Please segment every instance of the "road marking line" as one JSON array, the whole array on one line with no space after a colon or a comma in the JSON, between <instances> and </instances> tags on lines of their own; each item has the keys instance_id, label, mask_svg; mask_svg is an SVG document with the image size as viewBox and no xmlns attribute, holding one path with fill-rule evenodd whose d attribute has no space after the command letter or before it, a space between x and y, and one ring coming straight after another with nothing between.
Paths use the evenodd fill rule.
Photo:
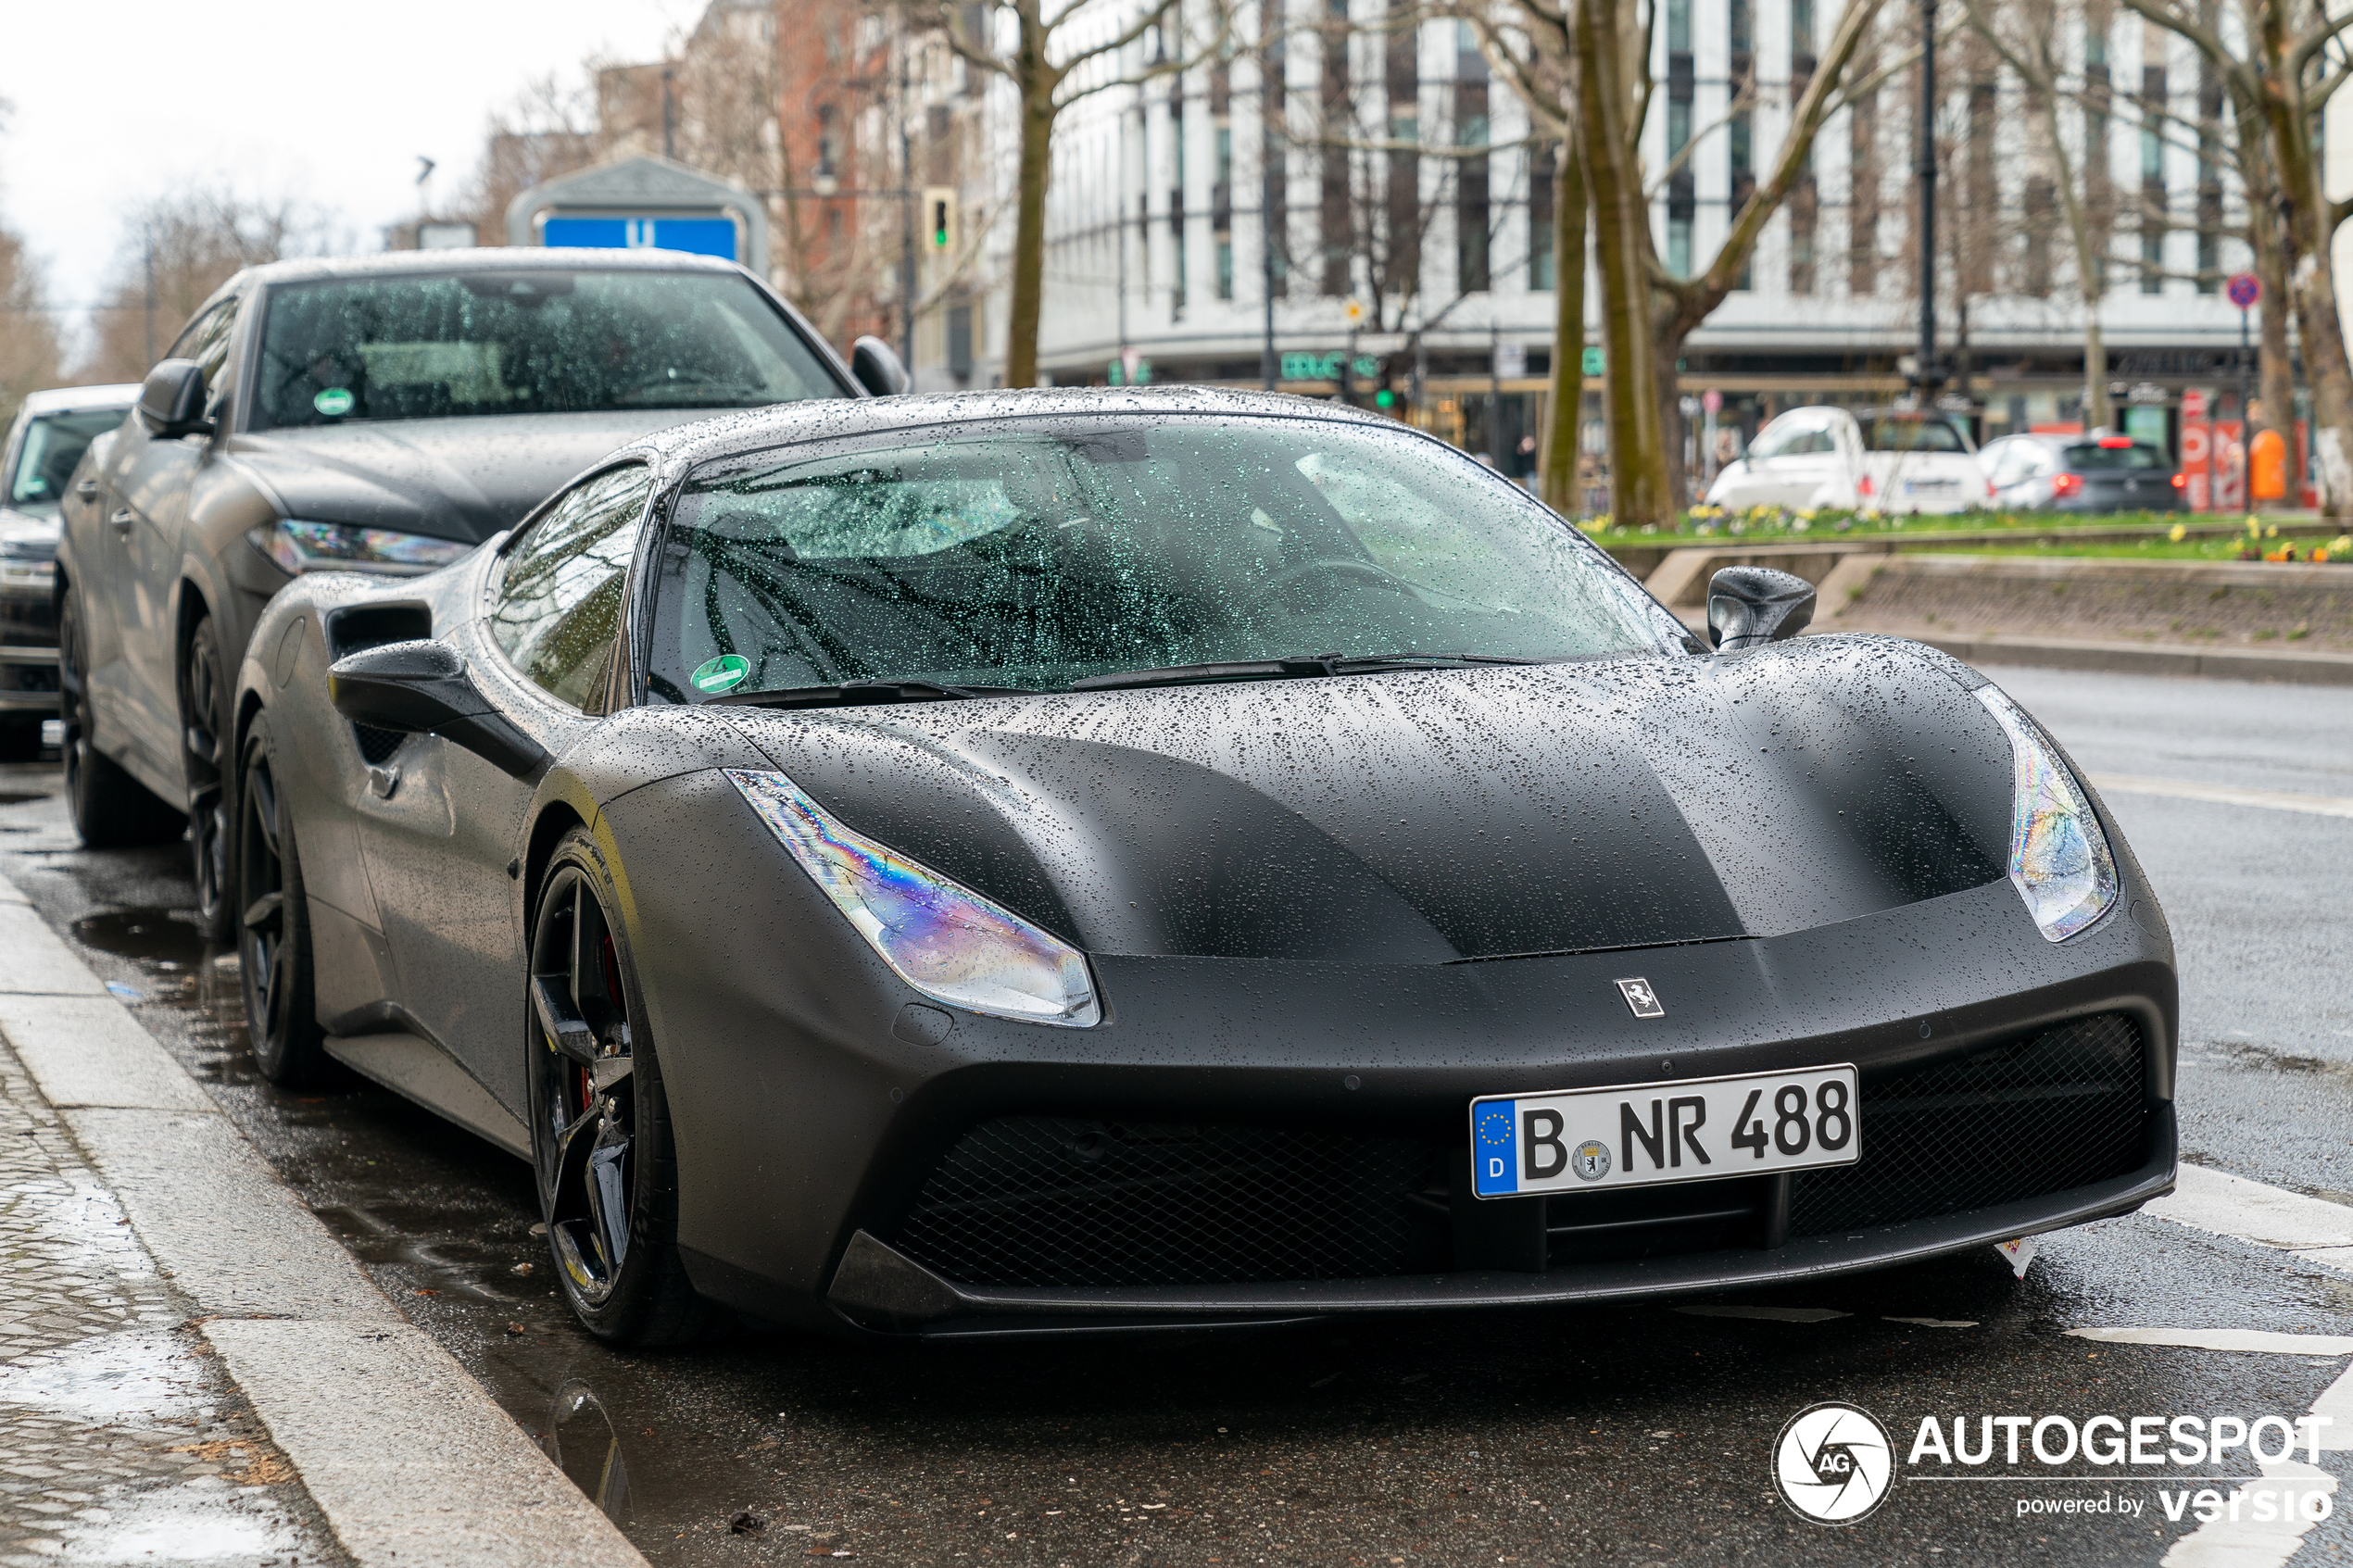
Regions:
<instances>
[{"instance_id":1,"label":"road marking line","mask_svg":"<svg viewBox=\"0 0 2353 1568\"><path fill-rule=\"evenodd\" d=\"M1974 1320L1946 1320L1931 1317L1887 1317L1885 1321L1928 1327L1949 1329L1967 1329L1978 1326L1978 1322Z\"/></svg>"},{"instance_id":2,"label":"road marking line","mask_svg":"<svg viewBox=\"0 0 2353 1568\"><path fill-rule=\"evenodd\" d=\"M1830 1309L1704 1305L1678 1307L1673 1311L1691 1315L1810 1323L1846 1317L1848 1313Z\"/></svg>"},{"instance_id":3,"label":"road marking line","mask_svg":"<svg viewBox=\"0 0 2353 1568\"><path fill-rule=\"evenodd\" d=\"M2231 1328L2143 1327L2083 1327L2065 1330L2066 1336L2104 1343L2166 1346L2223 1351L2334 1357L2353 1354L2353 1336L2316 1335Z\"/></svg>"},{"instance_id":4,"label":"road marking line","mask_svg":"<svg viewBox=\"0 0 2353 1568\"><path fill-rule=\"evenodd\" d=\"M2184 1163L2179 1167L2176 1192L2145 1205L2145 1211L2178 1223L2288 1252L2335 1268L2353 1266L2353 1209L2206 1167Z\"/></svg>"},{"instance_id":5,"label":"road marking line","mask_svg":"<svg viewBox=\"0 0 2353 1568\"><path fill-rule=\"evenodd\" d=\"M2087 775L2095 787L2102 792L2149 795L2221 804L2288 810L2337 818L2353 818L2353 798L2304 793L2253 789L2158 777L2096 772Z\"/></svg>"}]
</instances>

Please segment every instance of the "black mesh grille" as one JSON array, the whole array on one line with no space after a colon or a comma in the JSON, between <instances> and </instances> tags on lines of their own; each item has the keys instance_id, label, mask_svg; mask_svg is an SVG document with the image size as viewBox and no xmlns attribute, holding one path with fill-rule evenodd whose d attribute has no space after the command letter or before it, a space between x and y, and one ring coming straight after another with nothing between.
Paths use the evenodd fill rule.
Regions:
<instances>
[{"instance_id":1,"label":"black mesh grille","mask_svg":"<svg viewBox=\"0 0 2353 1568\"><path fill-rule=\"evenodd\" d=\"M2130 1173L2145 1159L2143 1039L2134 1020L2109 1013L2078 1021L2006 1047L1863 1085L1859 1098L1864 1155L1855 1165L1798 1174L1792 1183L1792 1233L1818 1235L1938 1216L2041 1196Z\"/></svg>"},{"instance_id":2,"label":"black mesh grille","mask_svg":"<svg viewBox=\"0 0 2353 1568\"><path fill-rule=\"evenodd\" d=\"M379 765L389 759L406 738L403 733L357 723L352 726L359 751L365 761L371 765Z\"/></svg>"},{"instance_id":3,"label":"black mesh grille","mask_svg":"<svg viewBox=\"0 0 2353 1568\"><path fill-rule=\"evenodd\" d=\"M974 1285L1094 1286L1249 1283L1382 1276L1416 1265L1414 1198L1439 1179L1438 1149L1425 1141L1315 1130L1122 1123L1020 1116L988 1122L963 1135L929 1177L897 1242L901 1251L950 1281Z\"/></svg>"}]
</instances>

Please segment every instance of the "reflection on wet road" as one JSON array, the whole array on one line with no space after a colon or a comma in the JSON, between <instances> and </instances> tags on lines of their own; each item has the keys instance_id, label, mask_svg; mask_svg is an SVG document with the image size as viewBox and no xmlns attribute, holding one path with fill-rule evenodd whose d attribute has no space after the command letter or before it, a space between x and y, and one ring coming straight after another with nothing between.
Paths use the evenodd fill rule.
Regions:
<instances>
[{"instance_id":1,"label":"reflection on wet road","mask_svg":"<svg viewBox=\"0 0 2353 1568\"><path fill-rule=\"evenodd\" d=\"M1783 1422L1818 1399L1851 1399L1906 1435L1925 1416L1984 1411L2300 1413L2347 1367L2345 1357L2218 1353L2162 1345L2092 1345L2061 1333L2083 1325L2192 1324L2353 1335L2353 1276L2142 1215L2054 1236L2023 1283L1989 1254L1740 1297L1738 1304L1819 1310L1779 1316L1701 1316L1645 1306L1364 1323L1251 1334L878 1347L750 1332L677 1352L618 1355L579 1332L550 1287L525 1166L369 1084L288 1094L258 1080L245 1055L234 971L195 942L177 852L74 852L53 800L1 808L0 864L105 977L140 991L139 1017L213 1092L284 1176L417 1322L441 1340L656 1563L705 1564L845 1555L882 1562L1450 1564L1519 1562L2154 1563L2196 1520L2107 1514L2020 1517L2020 1486L1903 1486L1865 1530L1827 1531L1798 1519L1773 1494L1766 1457ZM2344 1085L2286 1077L2253 1060L2210 1068L2201 1146L2234 1165L2278 1096L2309 1145L2275 1181L2346 1158ZM2134 838L2162 886L2168 813L2205 809L2161 801ZM2353 1528L2334 1515L2305 1538L2299 1563L2353 1551ZM2316 878L2313 834L2353 849L2353 824L2297 822ZM51 776L30 769L0 779L0 793L45 793Z\"/></svg>"}]
</instances>

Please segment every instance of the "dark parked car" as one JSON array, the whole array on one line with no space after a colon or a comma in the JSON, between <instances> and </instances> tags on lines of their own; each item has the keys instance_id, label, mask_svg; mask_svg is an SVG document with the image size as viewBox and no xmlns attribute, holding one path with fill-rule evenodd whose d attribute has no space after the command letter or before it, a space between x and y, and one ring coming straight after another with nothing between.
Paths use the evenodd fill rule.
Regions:
<instances>
[{"instance_id":1,"label":"dark parked car","mask_svg":"<svg viewBox=\"0 0 2353 1568\"><path fill-rule=\"evenodd\" d=\"M734 264L669 253L502 249L273 263L238 273L204 306L145 381L133 416L76 485L58 559L66 780L77 828L94 846L176 832L190 819L202 924L225 936L226 823L232 819L229 684L257 615L288 581L319 569L403 576L446 564L509 526L595 458L648 430L746 406L858 395L849 369L784 302Z\"/></svg>"},{"instance_id":2,"label":"dark parked car","mask_svg":"<svg viewBox=\"0 0 2353 1568\"><path fill-rule=\"evenodd\" d=\"M2187 510L2184 479L2160 447L2120 435L2056 436L2032 433L2007 437L1989 444L1979 455L1994 495L1989 505L2005 508L2093 512Z\"/></svg>"},{"instance_id":3,"label":"dark parked car","mask_svg":"<svg viewBox=\"0 0 2353 1568\"><path fill-rule=\"evenodd\" d=\"M139 388L127 384L44 390L28 395L0 447L0 760L21 760L38 755L44 721L56 718L59 707L54 586L61 500L85 448L120 425Z\"/></svg>"},{"instance_id":4,"label":"dark parked car","mask_svg":"<svg viewBox=\"0 0 2353 1568\"><path fill-rule=\"evenodd\" d=\"M258 1061L281 1082L337 1058L534 1161L561 1288L595 1333L638 1344L688 1337L714 1301L762 1320L903 1335L1210 1323L1671 1293L1871 1268L2130 1210L2172 1184L2176 971L2156 899L2092 794L2033 721L1980 675L1921 645L1869 636L1801 637L1813 591L1787 574L1730 568L1712 584L1713 653L1572 526L1453 448L1378 418L1297 399L1178 389L925 396L766 411L663 432L611 456L497 545L409 583L321 574L280 595L238 676L242 971Z\"/></svg>"}]
</instances>

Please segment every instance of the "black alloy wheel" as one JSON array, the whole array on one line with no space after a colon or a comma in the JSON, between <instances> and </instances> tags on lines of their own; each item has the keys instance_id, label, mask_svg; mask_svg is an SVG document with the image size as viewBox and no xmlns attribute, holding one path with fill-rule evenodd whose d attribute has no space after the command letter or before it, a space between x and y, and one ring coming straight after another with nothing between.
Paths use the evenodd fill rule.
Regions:
<instances>
[{"instance_id":1,"label":"black alloy wheel","mask_svg":"<svg viewBox=\"0 0 2353 1568\"><path fill-rule=\"evenodd\" d=\"M195 911L199 931L211 941L227 941L233 931L238 908L232 900L229 768L223 737L232 733L226 715L231 685L215 623L208 614L197 621L181 661L180 699L195 897Z\"/></svg>"},{"instance_id":2,"label":"black alloy wheel","mask_svg":"<svg viewBox=\"0 0 2353 1568\"><path fill-rule=\"evenodd\" d=\"M611 883L592 836L576 828L558 846L539 898L526 976L533 1146L547 1234L563 1291L584 1324L601 1337L639 1347L677 1344L698 1337L711 1314L689 1283L675 1251L676 1173L662 1088L624 940L610 918Z\"/></svg>"},{"instance_id":3,"label":"black alloy wheel","mask_svg":"<svg viewBox=\"0 0 2353 1568\"><path fill-rule=\"evenodd\" d=\"M86 636L78 591L67 592L58 616L61 754L65 792L74 825L85 847L100 849L169 842L182 833L184 820L113 760L99 751L92 742Z\"/></svg>"},{"instance_id":4,"label":"black alloy wheel","mask_svg":"<svg viewBox=\"0 0 2353 1568\"><path fill-rule=\"evenodd\" d=\"M257 717L244 751L242 810L235 839L235 902L241 979L252 1053L262 1075L274 1084L294 1085L318 1078L326 1063L321 1031L315 1017L312 963L307 909L292 818L279 790L267 714Z\"/></svg>"}]
</instances>

